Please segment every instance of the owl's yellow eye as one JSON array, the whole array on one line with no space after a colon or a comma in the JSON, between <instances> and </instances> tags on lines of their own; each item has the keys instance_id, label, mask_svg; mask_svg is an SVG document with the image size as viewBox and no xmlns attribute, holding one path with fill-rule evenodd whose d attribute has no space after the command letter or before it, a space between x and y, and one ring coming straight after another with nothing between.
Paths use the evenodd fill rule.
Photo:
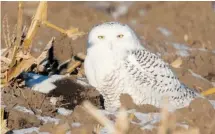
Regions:
<instances>
[{"instance_id":1,"label":"owl's yellow eye","mask_svg":"<svg viewBox=\"0 0 215 134\"><path fill-rule=\"evenodd\" d=\"M104 39L106 37L101 35L97 37L100 39Z\"/></svg>"},{"instance_id":2,"label":"owl's yellow eye","mask_svg":"<svg viewBox=\"0 0 215 134\"><path fill-rule=\"evenodd\" d=\"M125 36L123 34L119 34L118 36L117 34L117 38L121 38Z\"/></svg>"}]
</instances>

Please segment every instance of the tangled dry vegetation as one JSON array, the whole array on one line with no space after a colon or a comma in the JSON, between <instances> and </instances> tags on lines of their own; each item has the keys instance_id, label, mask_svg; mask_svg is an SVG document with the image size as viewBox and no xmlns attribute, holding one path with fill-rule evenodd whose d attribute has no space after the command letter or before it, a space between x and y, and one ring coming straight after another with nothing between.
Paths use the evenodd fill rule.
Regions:
<instances>
[{"instance_id":1,"label":"tangled dry vegetation","mask_svg":"<svg viewBox=\"0 0 215 134\"><path fill-rule=\"evenodd\" d=\"M129 116L124 108L122 108L118 111L117 118L115 124L112 124L110 120L104 116L90 103L86 101L83 104L86 109L86 111L92 115L101 125L106 127L110 133L111 132L113 134L127 134L129 131L129 121L134 117L131 113ZM169 113L166 107L163 107L161 111L161 124L159 125L158 132L156 133L161 134L199 134L199 132L198 128L193 128L186 130L180 130L180 131L175 129L176 127L176 120L174 115ZM96 134L99 134L99 128L97 125L94 130Z\"/></svg>"},{"instance_id":2,"label":"tangled dry vegetation","mask_svg":"<svg viewBox=\"0 0 215 134\"><path fill-rule=\"evenodd\" d=\"M47 2L40 2L35 15L29 28L28 27L28 31L26 27L22 28L23 3L19 1L18 19L17 24L15 28L17 30L14 30L12 36L10 36L9 26L8 21L6 15L3 21L3 36L5 41L6 47L6 48L2 50L1 55L1 68L2 66L1 73L1 84L6 85L4 84L8 84L18 76L24 71L29 71L30 67L34 64L35 64L38 69L40 64L48 55L48 51L52 48L54 42L54 38L51 39L44 50L38 58L33 57L30 53L31 43L37 31L40 26L41 25L45 25L58 31L73 39L75 39L78 37L83 35L85 33L79 31L77 28L72 28L68 30L65 30L58 27L54 25L47 21ZM76 65L76 66L81 65L79 61ZM73 71L73 67L67 71Z\"/></svg>"},{"instance_id":3,"label":"tangled dry vegetation","mask_svg":"<svg viewBox=\"0 0 215 134\"><path fill-rule=\"evenodd\" d=\"M43 66L40 65L42 61L48 58L50 52L55 40L54 36L48 43L41 54L41 55L36 58L31 55L30 51L32 42L37 32L41 25L45 25L46 26L54 29L74 40L80 36L84 35L86 33L78 31L78 28L73 28L66 30L54 25L47 21L47 2L44 1L39 3L37 10L32 20L31 24L29 28L23 26L23 2L19 2L18 8L18 12L17 23L14 27L14 29L11 34L10 30L10 25L9 25L7 16L4 17L2 26L3 28L3 37L5 42L6 48L1 49L1 88L8 85L13 84L18 84L17 86L23 85L23 83L18 82L17 77L23 72L31 71L38 72L43 71ZM5 133L7 129L6 126L6 120L4 120L4 108L1 108L1 132ZM67 69L68 74L73 72L75 68L77 68L83 62L79 61L75 61L74 65ZM81 54L76 54L80 59L84 59L86 55Z\"/></svg>"},{"instance_id":4,"label":"tangled dry vegetation","mask_svg":"<svg viewBox=\"0 0 215 134\"><path fill-rule=\"evenodd\" d=\"M49 51L53 46L55 40L54 36L49 42L40 56L36 58L32 56L30 52L31 44L38 29L42 25L52 28L58 31L68 37L74 39L86 33L81 32L76 28L72 28L68 30L65 30L54 25L47 21L47 2L44 1L39 4L36 12L32 20L31 24L29 28L23 27L23 16L22 18L23 10L23 2L19 2L18 18L17 24L14 28L12 34L9 30L9 26L7 16L4 17L3 24L3 37L5 42L6 48L1 50L1 86L6 86L17 82L17 77L24 71L31 71L38 72L42 70L41 62L47 58ZM96 134L100 133L101 126L105 126L110 133L117 134L124 134L129 133L129 121L133 119L133 115L127 113L125 108L121 108L118 113L117 118L115 124L114 124L89 102L85 101L83 105L87 112L95 118L100 124L94 127L94 133ZM165 106L161 111L161 122L158 129L158 134L198 134L200 133L198 128L190 128L187 130L176 130L176 120L174 114L168 112ZM1 132L4 133L8 131L6 120L4 118L4 108L1 108ZM62 124L64 125L57 126L54 133L59 134L65 134L70 128L68 124ZM74 71L74 69L82 64L82 61L78 60L77 59L71 67L67 69L66 73L69 74ZM178 68L181 64L181 59L178 59L172 63L172 66ZM215 92L215 87L202 93L203 95L207 95L211 94ZM86 56L82 54L75 55L83 60ZM87 133L86 131L82 133Z\"/></svg>"}]
</instances>

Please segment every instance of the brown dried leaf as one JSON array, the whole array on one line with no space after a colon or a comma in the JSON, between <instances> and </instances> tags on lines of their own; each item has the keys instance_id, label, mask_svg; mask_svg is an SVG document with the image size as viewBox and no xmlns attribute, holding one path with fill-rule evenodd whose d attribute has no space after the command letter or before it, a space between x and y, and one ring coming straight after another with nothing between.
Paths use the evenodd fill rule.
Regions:
<instances>
[{"instance_id":1,"label":"brown dried leaf","mask_svg":"<svg viewBox=\"0 0 215 134\"><path fill-rule=\"evenodd\" d=\"M114 127L110 120L99 111L98 111L96 107L92 105L89 101L85 101L84 100L83 105L86 110L86 112L87 112L92 116L98 121L99 121L101 125L106 126L109 131L112 132L116 129Z\"/></svg>"},{"instance_id":2,"label":"brown dried leaf","mask_svg":"<svg viewBox=\"0 0 215 134\"><path fill-rule=\"evenodd\" d=\"M53 37L46 46L43 51L40 55L36 60L36 64L39 65L43 60L47 58L49 51L53 45L53 44L55 40L55 38Z\"/></svg>"},{"instance_id":3,"label":"brown dried leaf","mask_svg":"<svg viewBox=\"0 0 215 134\"><path fill-rule=\"evenodd\" d=\"M24 42L24 50L27 51L28 51L28 50L30 47L31 43L33 39L36 34L42 20L43 22L45 18L46 20L47 5L47 1L42 1L40 2L35 15L34 19L32 21L29 29L25 39ZM45 11L45 15L41 15L44 13Z\"/></svg>"},{"instance_id":4,"label":"brown dried leaf","mask_svg":"<svg viewBox=\"0 0 215 134\"><path fill-rule=\"evenodd\" d=\"M66 72L68 73L71 73L78 67L83 63L80 61L76 61L70 68L69 66Z\"/></svg>"},{"instance_id":5,"label":"brown dried leaf","mask_svg":"<svg viewBox=\"0 0 215 134\"><path fill-rule=\"evenodd\" d=\"M215 94L215 87L209 89L205 91L204 90L201 94L204 96L207 96L213 94Z\"/></svg>"},{"instance_id":6,"label":"brown dried leaf","mask_svg":"<svg viewBox=\"0 0 215 134\"><path fill-rule=\"evenodd\" d=\"M78 39L77 38L82 36L86 34L85 33L78 30L80 29L71 27L69 30L66 30L66 33L68 37L73 39L74 40Z\"/></svg>"},{"instance_id":7,"label":"brown dried leaf","mask_svg":"<svg viewBox=\"0 0 215 134\"><path fill-rule=\"evenodd\" d=\"M79 59L84 60L85 60L86 56L85 54L81 53L77 53L77 55L76 55Z\"/></svg>"},{"instance_id":8,"label":"brown dried leaf","mask_svg":"<svg viewBox=\"0 0 215 134\"><path fill-rule=\"evenodd\" d=\"M11 67L13 67L15 65L16 61L16 56L20 47L21 36L22 32L23 16L23 2L19 2L18 8L18 12L17 25L17 32L16 39L17 37L14 48L13 49L12 56L11 61L12 59L10 66Z\"/></svg>"},{"instance_id":9,"label":"brown dried leaf","mask_svg":"<svg viewBox=\"0 0 215 134\"><path fill-rule=\"evenodd\" d=\"M94 127L93 132L93 134L100 134L100 132L102 128L103 127L99 124L98 124Z\"/></svg>"},{"instance_id":10,"label":"brown dried leaf","mask_svg":"<svg viewBox=\"0 0 215 134\"><path fill-rule=\"evenodd\" d=\"M1 122L0 126L1 128L1 133L5 134L8 130L9 132L9 129L7 127L7 120L4 120L4 108L1 107L1 112L0 116Z\"/></svg>"},{"instance_id":11,"label":"brown dried leaf","mask_svg":"<svg viewBox=\"0 0 215 134\"><path fill-rule=\"evenodd\" d=\"M181 57L178 57L176 60L171 63L171 66L175 68L180 68L181 64L182 66L182 61Z\"/></svg>"},{"instance_id":12,"label":"brown dried leaf","mask_svg":"<svg viewBox=\"0 0 215 134\"><path fill-rule=\"evenodd\" d=\"M20 75L23 71L27 71L35 62L35 58L31 56L32 57L27 58L29 59L24 59L15 66L11 68L10 69L8 73L8 81L13 80L11 79L15 78Z\"/></svg>"},{"instance_id":13,"label":"brown dried leaf","mask_svg":"<svg viewBox=\"0 0 215 134\"><path fill-rule=\"evenodd\" d=\"M3 62L8 65L12 62L11 61L10 59L3 56L2 55L0 61Z\"/></svg>"}]
</instances>

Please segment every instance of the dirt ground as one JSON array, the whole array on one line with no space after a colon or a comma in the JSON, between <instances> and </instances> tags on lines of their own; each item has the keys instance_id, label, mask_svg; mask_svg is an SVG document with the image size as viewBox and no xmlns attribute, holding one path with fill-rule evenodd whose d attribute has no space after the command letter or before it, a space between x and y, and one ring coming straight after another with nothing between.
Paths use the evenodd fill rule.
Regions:
<instances>
[{"instance_id":1,"label":"dirt ground","mask_svg":"<svg viewBox=\"0 0 215 134\"><path fill-rule=\"evenodd\" d=\"M121 2L48 2L48 20L52 23L65 29L72 27L76 27L87 33L93 25L107 21L118 21L130 25L137 33L145 47L153 52L161 55L166 62L171 63L179 57L183 60L180 68L172 68L175 72L181 81L190 87L203 91L215 86L215 13L211 6L211 2ZM102 99L98 92L94 89L90 88L86 88L81 85L74 82L74 78L72 77L56 84L60 87L47 95L37 92L35 92L28 88L18 88L14 86L7 87L1 90L2 105L4 105L6 110L6 115L8 128L12 130L35 127L40 129L30 133L43 132L58 133L57 128L65 127L65 124L69 124L70 133L93 133L94 127L99 123L86 112L80 104L86 99L91 101L98 108L102 109ZM73 55L79 52L86 53L86 48L87 34L75 40L65 37L60 33L42 25L33 41L32 54L36 57L41 53L44 47L52 37L56 38L54 54L59 61L62 62L68 59ZM180 109L174 112L177 123L186 123L190 128L197 126L202 134L210 134L215 133L215 111L213 107L207 100L201 99L197 99L192 102L188 108ZM17 2L2 2L1 7L1 21L6 14L12 31L16 23L18 4ZM134 105L128 96L122 96L121 103L129 109L136 109L136 111L143 113L155 113L161 110L149 105L138 106ZM29 27L31 22L32 17L39 2L24 2L24 25ZM137 133L155 134L158 128L154 128L150 130L141 128L140 126L130 123L129 133ZM71 114L65 115L60 114L59 108L65 108L72 111ZM121 14L118 11L122 5L128 10ZM40 117L48 117L53 120L48 122ZM215 100L215 95L209 95L207 99ZM4 40L2 37L1 42L2 48L4 48ZM140 119L134 118L134 122L139 123ZM60 120L58 126L53 122ZM115 117L108 116L112 121ZM55 105L52 100L57 100ZM23 107L29 110L23 111ZM179 130L184 128L177 126Z\"/></svg>"}]
</instances>

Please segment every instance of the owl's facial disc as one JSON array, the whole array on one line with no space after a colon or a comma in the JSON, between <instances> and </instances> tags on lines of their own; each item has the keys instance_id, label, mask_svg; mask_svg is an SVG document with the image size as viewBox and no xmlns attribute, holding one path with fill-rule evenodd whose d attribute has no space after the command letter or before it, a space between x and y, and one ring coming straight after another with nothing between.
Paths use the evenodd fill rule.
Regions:
<instances>
[{"instance_id":1,"label":"owl's facial disc","mask_svg":"<svg viewBox=\"0 0 215 134\"><path fill-rule=\"evenodd\" d=\"M124 37L125 39L124 34L118 34L113 32L113 34L110 34L113 36L108 35L104 36L106 35L99 35L97 36L99 41L97 42L101 42L103 44L108 43L105 45L110 46L108 47L112 50L114 46L112 45L120 43L121 40L122 42Z\"/></svg>"},{"instance_id":2,"label":"owl's facial disc","mask_svg":"<svg viewBox=\"0 0 215 134\"><path fill-rule=\"evenodd\" d=\"M129 26L121 24L117 22L107 22L109 23L104 23L95 27L90 31L88 39L88 48L104 47L104 49L110 49L116 51L125 51L139 47L140 43L137 37L133 31Z\"/></svg>"}]
</instances>

